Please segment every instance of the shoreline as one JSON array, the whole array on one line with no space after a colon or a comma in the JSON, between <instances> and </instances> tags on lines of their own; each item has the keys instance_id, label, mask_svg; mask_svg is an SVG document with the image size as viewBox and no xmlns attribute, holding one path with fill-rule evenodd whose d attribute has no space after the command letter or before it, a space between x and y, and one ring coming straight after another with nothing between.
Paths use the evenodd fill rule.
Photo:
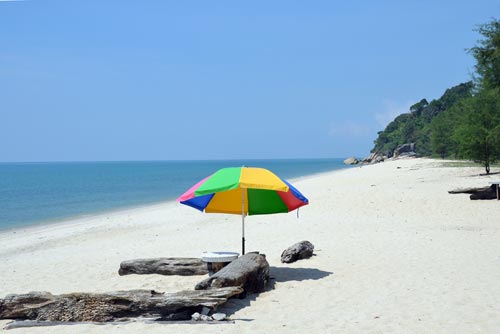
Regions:
<instances>
[{"instance_id":1,"label":"shoreline","mask_svg":"<svg viewBox=\"0 0 500 334\"><path fill-rule=\"evenodd\" d=\"M300 219L295 213L249 216L245 223L246 244L248 251L261 251L269 262L273 288L259 294L229 301L218 310L226 313L234 323L218 327L217 331L227 334L247 332L292 333L314 332L371 333L448 333L467 334L475 332L495 334L500 326L500 291L499 278L500 227L494 217L500 213L500 204L497 200L472 201L464 194L448 195L448 190L485 184L495 176L480 176L481 167L444 167L441 160L419 158L390 161L378 164L332 171L302 178L292 182L310 200L310 204L300 208ZM1 298L8 294L32 291L48 291L54 294L77 292L100 292L141 289L169 292L191 289L206 276L118 275L119 264L124 260L159 257L199 257L203 251L239 251L241 246L241 220L236 215L206 214L174 202L170 202L153 207L97 217L84 223L2 238L0 244ZM134 323L115 325L77 324L70 329L77 334L113 331L128 334L143 332L192 334L213 331L214 327L207 324L155 324ZM309 240L315 247L315 257L290 264L280 263L280 255L284 249L301 240ZM68 326L58 326L16 329L16 333L67 333ZM0 329L7 324L8 320L0 320Z\"/></svg>"},{"instance_id":2,"label":"shoreline","mask_svg":"<svg viewBox=\"0 0 500 334\"><path fill-rule=\"evenodd\" d=\"M0 229L0 241L5 235L20 234L24 234L28 235L45 232L67 229L73 227L80 227L86 224L107 219L111 216L120 216L132 214L136 214L164 207L175 203L177 201L173 200L133 207L124 208L92 214L77 216L71 218L56 220L46 221L14 228L6 229L7 230Z\"/></svg>"},{"instance_id":3,"label":"shoreline","mask_svg":"<svg viewBox=\"0 0 500 334\"><path fill-rule=\"evenodd\" d=\"M52 219L30 223L18 227L0 228L0 236L5 233L16 233L22 231L34 230L34 232L42 230L46 228L84 223L84 222L103 218L106 216L143 210L151 207L152 208L174 202L176 200L167 200L165 201L155 202L147 204L135 206L123 207L102 211L62 218Z\"/></svg>"},{"instance_id":4,"label":"shoreline","mask_svg":"<svg viewBox=\"0 0 500 334\"><path fill-rule=\"evenodd\" d=\"M0 241L3 239L4 235L9 235L21 233L35 233L60 228L66 228L72 225L84 224L87 222L102 219L111 215L131 214L168 205L177 204L176 198L173 199L153 202L146 204L123 207L91 213L78 215L64 218L52 219L30 223L18 227L0 228ZM333 170L298 176L287 180L293 184L299 181L313 177L336 172L351 168L362 167L360 166L345 166L344 168L334 169ZM193 184L197 181L195 180ZM182 193L178 195L179 197Z\"/></svg>"}]
</instances>

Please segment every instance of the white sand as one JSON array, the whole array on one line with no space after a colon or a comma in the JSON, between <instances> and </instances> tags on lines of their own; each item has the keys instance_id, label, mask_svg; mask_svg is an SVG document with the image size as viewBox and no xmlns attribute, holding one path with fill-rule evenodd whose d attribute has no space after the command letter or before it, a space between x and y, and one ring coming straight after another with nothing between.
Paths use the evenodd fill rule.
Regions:
<instances>
[{"instance_id":1,"label":"white sand","mask_svg":"<svg viewBox=\"0 0 500 334\"><path fill-rule=\"evenodd\" d=\"M500 333L500 220L500 201L470 201L467 194L449 195L447 191L458 187L485 186L498 176L479 176L481 168L441 167L442 161L416 159L394 161L319 175L293 181L310 200L310 205L301 209L299 220L296 213L247 217L247 251L257 250L267 255L275 282L274 289L242 300L229 301L223 309L236 323L215 325L167 324L80 325L17 329L9 333L350 333ZM175 202L134 210L130 210L48 227L0 234L0 295L40 290L58 294L77 291L100 292L141 288L172 292L191 288L204 277L184 277L152 275L118 276L117 270L122 260L149 257L196 257L203 251L240 251L241 221L239 216L204 214ZM288 265L280 264L280 256L283 249L300 240L310 240L315 246L315 257ZM9 322L0 320L0 328Z\"/></svg>"}]
</instances>

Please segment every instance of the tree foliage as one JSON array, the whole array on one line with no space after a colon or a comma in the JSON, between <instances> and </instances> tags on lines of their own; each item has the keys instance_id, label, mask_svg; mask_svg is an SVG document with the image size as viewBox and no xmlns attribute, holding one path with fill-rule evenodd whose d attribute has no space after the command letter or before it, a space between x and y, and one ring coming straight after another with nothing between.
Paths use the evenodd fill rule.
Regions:
<instances>
[{"instance_id":1,"label":"tree foliage","mask_svg":"<svg viewBox=\"0 0 500 334\"><path fill-rule=\"evenodd\" d=\"M490 22L479 26L477 30L484 38L477 43L479 44L468 50L476 60L475 68L478 76L478 87L486 89L500 87L500 20L495 19Z\"/></svg>"},{"instance_id":2,"label":"tree foliage","mask_svg":"<svg viewBox=\"0 0 500 334\"><path fill-rule=\"evenodd\" d=\"M490 164L496 162L500 157L500 97L498 89L491 89L481 91L465 103L465 111L459 116L461 117L456 127L454 136L458 144L459 152L461 156L481 162L485 168L486 172L490 173Z\"/></svg>"},{"instance_id":3,"label":"tree foliage","mask_svg":"<svg viewBox=\"0 0 500 334\"><path fill-rule=\"evenodd\" d=\"M384 131L379 132L372 152L383 152L390 156L395 149L400 145L407 143L415 143L418 154L425 155L430 155L433 153L431 141L432 127L431 125L433 121L439 114L448 109L458 102L471 96L473 86L472 82L467 82L446 90L442 97L429 103L425 98L410 107L409 113L401 114L388 124Z\"/></svg>"},{"instance_id":4,"label":"tree foliage","mask_svg":"<svg viewBox=\"0 0 500 334\"><path fill-rule=\"evenodd\" d=\"M500 160L500 21L495 19L490 22L479 26L477 30L483 37L477 44L469 50L476 60L475 71L475 82L470 81L448 89L439 99L428 102L425 98L410 107L409 112L396 117L384 130L379 132L372 152L384 152L390 156L392 152L397 146L407 143L416 143L417 153L422 155L471 159L480 162L489 174L492 162Z\"/></svg>"}]
</instances>

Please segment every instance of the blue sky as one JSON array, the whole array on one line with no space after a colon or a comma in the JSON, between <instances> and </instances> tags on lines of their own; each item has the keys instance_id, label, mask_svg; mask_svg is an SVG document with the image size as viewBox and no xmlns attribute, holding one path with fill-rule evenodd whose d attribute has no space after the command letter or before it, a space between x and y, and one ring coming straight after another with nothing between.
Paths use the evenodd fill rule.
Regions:
<instances>
[{"instance_id":1,"label":"blue sky","mask_svg":"<svg viewBox=\"0 0 500 334\"><path fill-rule=\"evenodd\" d=\"M368 155L377 134L395 117L423 98L438 99L448 87L470 80L475 61L466 51L481 37L473 30L478 26L500 16L500 2L486 0L464 1L411 0L407 1L137 1L57 1L28 0L24 1L0 1L0 161L163 160L184 159L293 158L361 157Z\"/></svg>"}]
</instances>

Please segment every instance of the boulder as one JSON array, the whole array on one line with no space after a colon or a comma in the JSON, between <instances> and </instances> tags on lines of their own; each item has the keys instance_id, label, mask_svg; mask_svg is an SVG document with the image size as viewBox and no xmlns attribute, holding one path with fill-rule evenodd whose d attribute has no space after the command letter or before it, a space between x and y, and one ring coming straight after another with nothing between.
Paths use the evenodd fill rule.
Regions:
<instances>
[{"instance_id":1,"label":"boulder","mask_svg":"<svg viewBox=\"0 0 500 334\"><path fill-rule=\"evenodd\" d=\"M386 159L388 158L386 154L377 152L373 152L367 157L361 160L361 163L366 164L372 164L382 162Z\"/></svg>"},{"instance_id":2,"label":"boulder","mask_svg":"<svg viewBox=\"0 0 500 334\"><path fill-rule=\"evenodd\" d=\"M359 160L358 159L354 157L351 157L346 159L342 162L346 165L354 165L359 163Z\"/></svg>"},{"instance_id":3,"label":"boulder","mask_svg":"<svg viewBox=\"0 0 500 334\"><path fill-rule=\"evenodd\" d=\"M413 158L418 157L417 153L413 152L403 152L405 153L401 153L398 157L399 158Z\"/></svg>"},{"instance_id":4,"label":"boulder","mask_svg":"<svg viewBox=\"0 0 500 334\"><path fill-rule=\"evenodd\" d=\"M314 249L314 245L308 241L302 241L289 247L282 252L281 257L281 263L291 263L301 259L305 259L310 258L313 254Z\"/></svg>"},{"instance_id":5,"label":"boulder","mask_svg":"<svg viewBox=\"0 0 500 334\"><path fill-rule=\"evenodd\" d=\"M404 153L407 153L408 156L411 152L415 153L415 143L407 143L397 147L394 151L394 157L398 157Z\"/></svg>"}]
</instances>

